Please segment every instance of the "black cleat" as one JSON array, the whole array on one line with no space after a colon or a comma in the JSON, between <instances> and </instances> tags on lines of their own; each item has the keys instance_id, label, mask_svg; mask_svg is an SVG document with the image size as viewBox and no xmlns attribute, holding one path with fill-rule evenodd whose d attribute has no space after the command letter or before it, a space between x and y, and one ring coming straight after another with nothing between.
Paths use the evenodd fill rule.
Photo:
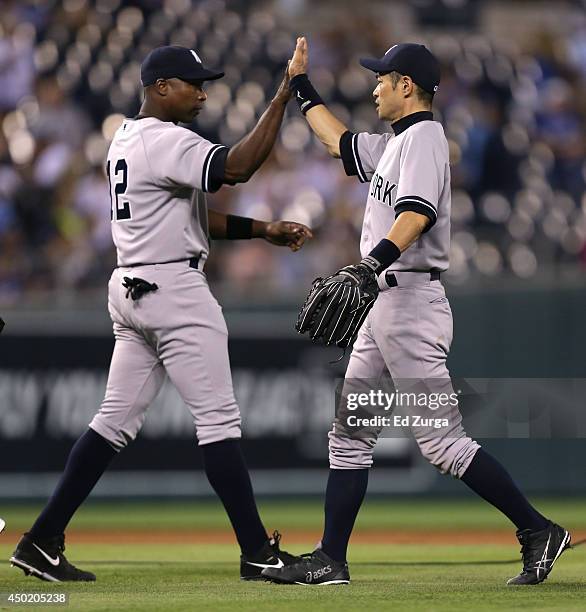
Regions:
<instances>
[{"instance_id":1,"label":"black cleat","mask_svg":"<svg viewBox=\"0 0 586 612\"><path fill-rule=\"evenodd\" d=\"M298 561L300 557L292 555L285 551L280 550L279 545L281 537L280 533L275 531L272 536L265 544L259 553L253 557L246 557L241 554L240 565L240 576L242 580L258 580L263 579L261 572L266 568L282 568Z\"/></svg>"},{"instance_id":2,"label":"black cleat","mask_svg":"<svg viewBox=\"0 0 586 612\"><path fill-rule=\"evenodd\" d=\"M567 530L551 521L548 526L542 530L538 531L525 530L516 532L517 537L522 546L521 550L523 562L523 571L515 577L508 580L507 585L532 585L541 583L547 578L555 562L566 549L570 547L571 536Z\"/></svg>"},{"instance_id":3,"label":"black cleat","mask_svg":"<svg viewBox=\"0 0 586 612\"><path fill-rule=\"evenodd\" d=\"M262 577L272 582L280 584L321 585L332 585L349 584L350 576L347 563L336 562L321 550L317 550L312 553L302 555L296 563L280 568L267 568L262 571Z\"/></svg>"},{"instance_id":4,"label":"black cleat","mask_svg":"<svg viewBox=\"0 0 586 612\"><path fill-rule=\"evenodd\" d=\"M55 582L74 581L96 581L96 576L92 573L83 571L70 564L63 553L65 549L63 534L45 539L40 539L33 541L29 533L25 533L19 542L10 560L13 566L21 568L26 575L32 575L43 580Z\"/></svg>"}]
</instances>

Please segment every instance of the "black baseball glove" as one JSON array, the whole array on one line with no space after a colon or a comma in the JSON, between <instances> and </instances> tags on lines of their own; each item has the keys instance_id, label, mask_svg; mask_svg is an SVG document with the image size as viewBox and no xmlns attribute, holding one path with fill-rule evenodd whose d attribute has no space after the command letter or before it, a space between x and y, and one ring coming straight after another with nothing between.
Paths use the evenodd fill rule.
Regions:
<instances>
[{"instance_id":1,"label":"black baseball glove","mask_svg":"<svg viewBox=\"0 0 586 612\"><path fill-rule=\"evenodd\" d=\"M295 329L300 333L308 332L312 341L328 346L333 345L344 349L353 343L360 328L377 297L379 290L374 270L362 263L343 267L333 275L326 278L316 278L308 295L299 313Z\"/></svg>"}]
</instances>

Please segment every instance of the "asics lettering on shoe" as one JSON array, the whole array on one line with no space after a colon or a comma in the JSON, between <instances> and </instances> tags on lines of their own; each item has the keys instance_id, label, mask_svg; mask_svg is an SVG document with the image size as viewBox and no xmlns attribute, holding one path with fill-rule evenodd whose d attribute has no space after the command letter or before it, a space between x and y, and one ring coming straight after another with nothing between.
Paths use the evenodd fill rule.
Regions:
<instances>
[{"instance_id":1,"label":"asics lettering on shoe","mask_svg":"<svg viewBox=\"0 0 586 612\"><path fill-rule=\"evenodd\" d=\"M43 580L56 582L73 581L96 581L96 576L92 573L81 570L70 564L64 555L64 534L44 539L33 539L29 533L25 533L19 542L10 560L11 564L22 569L25 574L34 576Z\"/></svg>"},{"instance_id":2,"label":"asics lettering on shoe","mask_svg":"<svg viewBox=\"0 0 586 612\"><path fill-rule=\"evenodd\" d=\"M244 580L258 580L262 579L261 572L267 568L281 568L297 561L300 558L280 549L281 534L276 530L257 555L251 557L241 556L240 565L240 577Z\"/></svg>"},{"instance_id":3,"label":"asics lettering on shoe","mask_svg":"<svg viewBox=\"0 0 586 612\"><path fill-rule=\"evenodd\" d=\"M521 551L523 562L523 568L520 574L508 580L507 585L532 585L541 583L547 578L555 562L566 549L570 547L571 537L568 531L555 523L550 522L547 527L539 531L533 531L529 530L517 531L517 537L522 547Z\"/></svg>"},{"instance_id":4,"label":"asics lettering on shoe","mask_svg":"<svg viewBox=\"0 0 586 612\"><path fill-rule=\"evenodd\" d=\"M338 562L332 559L321 549L314 552L302 555L297 562L282 568L267 568L262 571L262 577L275 583L282 584L317 585L334 585L349 584L350 578L348 564Z\"/></svg>"}]
</instances>

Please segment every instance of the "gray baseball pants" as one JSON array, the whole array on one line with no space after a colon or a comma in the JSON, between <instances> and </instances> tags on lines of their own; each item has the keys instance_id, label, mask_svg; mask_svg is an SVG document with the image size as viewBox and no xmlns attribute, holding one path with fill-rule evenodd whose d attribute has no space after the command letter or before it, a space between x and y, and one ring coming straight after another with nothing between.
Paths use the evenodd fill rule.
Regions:
<instances>
[{"instance_id":1,"label":"gray baseball pants","mask_svg":"<svg viewBox=\"0 0 586 612\"><path fill-rule=\"evenodd\" d=\"M354 389L365 381L367 386L375 385L390 373L397 391L411 391L417 387L417 381L434 393L454 393L446 363L452 339L453 329L451 309L440 280L431 281L429 273L396 272L397 287L389 287L383 274L379 279L380 294L358 334L349 362L345 377L345 394L348 386ZM420 407L409 406L406 410L424 415L447 419L449 425L439 430L429 426L412 426L411 430L423 456L443 473L449 473L458 478L463 475L479 447L478 443L467 436L462 426L462 417L457 406L446 406L433 411ZM337 418L329 435L330 467L334 469L357 469L371 467L372 453L381 429L373 427L357 437L343 428Z\"/></svg>"},{"instance_id":2,"label":"gray baseball pants","mask_svg":"<svg viewBox=\"0 0 586 612\"><path fill-rule=\"evenodd\" d=\"M200 445L241 437L240 414L233 392L227 344L228 334L221 307L211 293L204 272L188 266L186 262L115 269L109 282L108 308L113 324L115 341L105 397L99 411L90 423L91 428L120 450L136 437L144 422L148 407L159 391L167 374L188 407L194 419L197 438ZM124 276L138 277L158 285L158 290L147 293L135 301L128 297L122 283Z\"/></svg>"}]
</instances>

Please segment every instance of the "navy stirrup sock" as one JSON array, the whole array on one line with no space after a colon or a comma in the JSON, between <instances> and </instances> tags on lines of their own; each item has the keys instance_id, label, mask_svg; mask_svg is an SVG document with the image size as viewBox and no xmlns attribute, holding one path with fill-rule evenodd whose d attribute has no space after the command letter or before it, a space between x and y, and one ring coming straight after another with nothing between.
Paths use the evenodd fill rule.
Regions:
<instances>
[{"instance_id":1,"label":"navy stirrup sock","mask_svg":"<svg viewBox=\"0 0 586 612\"><path fill-rule=\"evenodd\" d=\"M471 489L507 516L516 526L518 530L541 530L548 526L549 521L538 512L529 502L516 485L509 474L497 460L481 448L476 453L465 473L461 478Z\"/></svg>"},{"instance_id":2,"label":"navy stirrup sock","mask_svg":"<svg viewBox=\"0 0 586 612\"><path fill-rule=\"evenodd\" d=\"M368 481L368 469L330 469L325 498L325 523L322 541L322 550L335 561L342 562L346 561L347 548L350 536L357 516L366 492Z\"/></svg>"},{"instance_id":3,"label":"navy stirrup sock","mask_svg":"<svg viewBox=\"0 0 586 612\"><path fill-rule=\"evenodd\" d=\"M63 474L51 498L29 532L33 539L41 539L51 537L63 533L72 516L80 505L87 497L113 458L117 453L104 438L90 428L77 441L71 449Z\"/></svg>"},{"instance_id":4,"label":"navy stirrup sock","mask_svg":"<svg viewBox=\"0 0 586 612\"><path fill-rule=\"evenodd\" d=\"M240 446L240 440L232 439L213 443L202 446L204 467L208 480L222 502L231 522L242 552L246 556L253 556L260 551L268 540L268 536L259 516L249 475Z\"/></svg>"}]
</instances>

